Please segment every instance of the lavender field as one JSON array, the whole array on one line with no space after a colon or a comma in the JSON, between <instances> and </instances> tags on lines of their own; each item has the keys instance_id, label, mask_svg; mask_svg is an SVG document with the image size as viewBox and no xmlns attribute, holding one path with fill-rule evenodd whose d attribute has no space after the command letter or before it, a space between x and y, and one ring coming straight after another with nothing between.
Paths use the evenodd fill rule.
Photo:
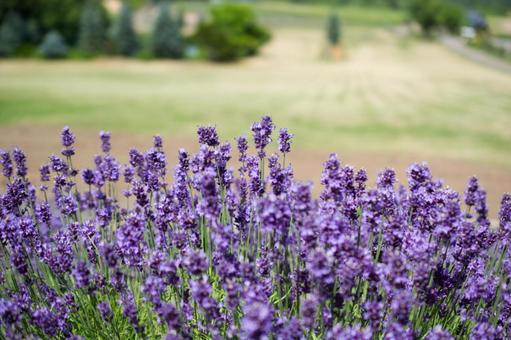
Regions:
<instances>
[{"instance_id":1,"label":"lavender field","mask_svg":"<svg viewBox=\"0 0 511 340\"><path fill-rule=\"evenodd\" d=\"M488 60L505 62L505 55L488 45L492 40L511 41L511 12L506 14L508 0L281 0L277 1L129 0L0 0L0 340L34 339L335 340L510 340L511 336L511 77ZM482 54L485 59L467 58L472 53ZM458 50L444 42L455 41Z\"/></svg>"},{"instance_id":2,"label":"lavender field","mask_svg":"<svg viewBox=\"0 0 511 340\"><path fill-rule=\"evenodd\" d=\"M310 183L294 180L292 164L287 161L294 137L286 128L278 130L268 115L252 125L250 135L239 137L234 145L221 141L214 126L198 127L199 151L194 155L180 148L176 167L170 170L161 137L155 136L149 151L129 150L129 163L121 164L110 154L115 140L108 131L99 133L98 154L84 170L73 167L75 137L67 126L61 131L61 152L39 168L41 185L36 187L27 180L27 156L20 148L1 151L2 174L8 182L1 195L0 241L1 251L0 304L1 338L144 338L337 339L503 339L510 337L511 298L510 279L511 195L504 194L497 223L489 221L485 191L476 178L469 178L465 192L457 193L433 177L427 165L415 164L408 169L408 187L397 186L395 171L383 168L374 187L369 185L366 171L343 165L334 153L324 163L319 198L313 197Z\"/></svg>"}]
</instances>

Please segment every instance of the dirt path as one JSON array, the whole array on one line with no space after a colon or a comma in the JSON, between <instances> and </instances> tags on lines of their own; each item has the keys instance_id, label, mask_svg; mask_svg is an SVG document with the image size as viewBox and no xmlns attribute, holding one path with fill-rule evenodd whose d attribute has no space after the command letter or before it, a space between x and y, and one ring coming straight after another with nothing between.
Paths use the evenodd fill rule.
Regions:
<instances>
[{"instance_id":1,"label":"dirt path","mask_svg":"<svg viewBox=\"0 0 511 340\"><path fill-rule=\"evenodd\" d=\"M492 68L500 72L503 72L511 75L511 64L501 60L486 53L478 51L465 45L461 39L454 37L445 35L440 38L440 42L445 46L455 52L463 56L468 59L487 67Z\"/></svg>"}]
</instances>

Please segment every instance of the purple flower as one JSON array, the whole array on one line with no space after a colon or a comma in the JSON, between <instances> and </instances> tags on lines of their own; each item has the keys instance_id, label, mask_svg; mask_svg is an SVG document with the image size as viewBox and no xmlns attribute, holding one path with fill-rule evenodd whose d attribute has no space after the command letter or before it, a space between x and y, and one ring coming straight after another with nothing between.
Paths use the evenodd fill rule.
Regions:
<instances>
[{"instance_id":1,"label":"purple flower","mask_svg":"<svg viewBox=\"0 0 511 340\"><path fill-rule=\"evenodd\" d=\"M21 177L25 177L27 175L26 156L24 152L20 149L16 147L15 149L14 147L12 154L13 154L13 158L16 165L17 173L16 171L17 176Z\"/></svg>"},{"instance_id":2,"label":"purple flower","mask_svg":"<svg viewBox=\"0 0 511 340\"><path fill-rule=\"evenodd\" d=\"M61 140L62 146L64 146L66 148L70 147L74 144L75 140L75 138L73 134L68 126L66 126L62 129L61 134Z\"/></svg>"},{"instance_id":3,"label":"purple flower","mask_svg":"<svg viewBox=\"0 0 511 340\"><path fill-rule=\"evenodd\" d=\"M54 155L52 155L51 157L50 155L50 160L52 168L52 170L58 173L66 173L68 170L68 165L63 160L58 157Z\"/></svg>"},{"instance_id":4,"label":"purple flower","mask_svg":"<svg viewBox=\"0 0 511 340\"><path fill-rule=\"evenodd\" d=\"M90 169L84 169L82 172L82 178L85 184L89 185L93 185L95 183L95 179L96 177L94 171Z\"/></svg>"},{"instance_id":5,"label":"purple flower","mask_svg":"<svg viewBox=\"0 0 511 340\"><path fill-rule=\"evenodd\" d=\"M40 178L42 182L48 182L50 179L50 166L47 164L45 164L41 166L39 170L40 172Z\"/></svg>"},{"instance_id":6,"label":"purple flower","mask_svg":"<svg viewBox=\"0 0 511 340\"><path fill-rule=\"evenodd\" d=\"M102 258L107 265L112 268L115 268L118 262L119 258L119 251L115 245L105 244L101 247L101 252Z\"/></svg>"},{"instance_id":7,"label":"purple flower","mask_svg":"<svg viewBox=\"0 0 511 340\"><path fill-rule=\"evenodd\" d=\"M396 292L391 304L392 317L396 320L403 325L407 325L409 321L409 315L412 307L414 303L414 299L411 293L406 290Z\"/></svg>"},{"instance_id":8,"label":"purple flower","mask_svg":"<svg viewBox=\"0 0 511 340\"><path fill-rule=\"evenodd\" d=\"M105 301L104 301L100 303L99 303L97 307L103 320L107 322L109 322L111 321L113 316L111 307L109 302Z\"/></svg>"},{"instance_id":9,"label":"purple flower","mask_svg":"<svg viewBox=\"0 0 511 340\"><path fill-rule=\"evenodd\" d=\"M32 313L32 321L34 325L38 327L47 335L51 337L55 336L59 329L58 321L58 317L48 308L44 307L45 308L38 309Z\"/></svg>"},{"instance_id":10,"label":"purple flower","mask_svg":"<svg viewBox=\"0 0 511 340\"><path fill-rule=\"evenodd\" d=\"M476 204L477 196L477 191L479 190L478 179L474 177L469 178L469 182L465 191L465 198L464 198L466 206L473 206Z\"/></svg>"},{"instance_id":11,"label":"purple flower","mask_svg":"<svg viewBox=\"0 0 511 340\"><path fill-rule=\"evenodd\" d=\"M384 311L383 309L384 307L383 303L378 301L367 301L364 305L364 315L363 313L364 320L368 321L369 325L374 329L379 329L382 319Z\"/></svg>"},{"instance_id":12,"label":"purple flower","mask_svg":"<svg viewBox=\"0 0 511 340\"><path fill-rule=\"evenodd\" d=\"M243 306L244 316L241 322L241 336L245 339L270 339L270 334L272 327L273 311L269 305L259 302L254 302Z\"/></svg>"},{"instance_id":13,"label":"purple flower","mask_svg":"<svg viewBox=\"0 0 511 340\"><path fill-rule=\"evenodd\" d=\"M370 329L366 328L360 328L360 325L356 325L352 327L343 328L341 325L337 324L331 330L327 332L326 339L329 340L368 340L372 339L372 333Z\"/></svg>"},{"instance_id":14,"label":"purple flower","mask_svg":"<svg viewBox=\"0 0 511 340\"><path fill-rule=\"evenodd\" d=\"M302 327L305 329L313 329L317 314L319 302L318 298L314 295L311 295L303 301L300 311L301 315Z\"/></svg>"},{"instance_id":15,"label":"purple flower","mask_svg":"<svg viewBox=\"0 0 511 340\"><path fill-rule=\"evenodd\" d=\"M215 127L211 126L202 126L198 128L197 132L200 144L209 146L214 147L220 145L219 140L217 132Z\"/></svg>"},{"instance_id":16,"label":"purple flower","mask_svg":"<svg viewBox=\"0 0 511 340\"><path fill-rule=\"evenodd\" d=\"M274 127L272 120L269 116L264 116L261 121L253 124L251 129L253 134L254 143L257 149L260 149L258 154L261 159L265 157L264 150L268 144L272 141L271 137Z\"/></svg>"},{"instance_id":17,"label":"purple flower","mask_svg":"<svg viewBox=\"0 0 511 340\"><path fill-rule=\"evenodd\" d=\"M163 141L161 136L160 135L156 135L154 136L153 137L153 146L156 148L162 148L163 146Z\"/></svg>"},{"instance_id":18,"label":"purple flower","mask_svg":"<svg viewBox=\"0 0 511 340\"><path fill-rule=\"evenodd\" d=\"M396 179L396 175L394 170L390 169L385 169L385 170L381 172L378 176L377 181L377 186L381 189L392 189L395 183Z\"/></svg>"},{"instance_id":19,"label":"purple flower","mask_svg":"<svg viewBox=\"0 0 511 340\"><path fill-rule=\"evenodd\" d=\"M104 153L109 153L111 150L111 136L110 132L106 131L102 131L100 132L101 148Z\"/></svg>"},{"instance_id":20,"label":"purple flower","mask_svg":"<svg viewBox=\"0 0 511 340\"><path fill-rule=\"evenodd\" d=\"M188 271L193 275L199 275L206 271L208 267L208 260L205 254L201 251L189 250L184 257L183 264Z\"/></svg>"},{"instance_id":21,"label":"purple flower","mask_svg":"<svg viewBox=\"0 0 511 340\"><path fill-rule=\"evenodd\" d=\"M495 327L486 322L480 322L475 325L469 337L470 340L492 340L503 339L502 329L501 326Z\"/></svg>"},{"instance_id":22,"label":"purple flower","mask_svg":"<svg viewBox=\"0 0 511 340\"><path fill-rule=\"evenodd\" d=\"M197 209L198 214L207 218L211 221L214 221L219 216L221 209L217 186L216 181L216 175L215 171L211 168L207 168L202 174L202 176L198 179L201 196Z\"/></svg>"},{"instance_id":23,"label":"purple flower","mask_svg":"<svg viewBox=\"0 0 511 340\"><path fill-rule=\"evenodd\" d=\"M2 165L3 169L3 173L4 177L9 178L12 176L13 170L13 166L9 153L4 150L0 150L0 164Z\"/></svg>"},{"instance_id":24,"label":"purple flower","mask_svg":"<svg viewBox=\"0 0 511 340\"><path fill-rule=\"evenodd\" d=\"M441 325L437 325L426 335L425 340L453 340L454 338L449 332L443 329Z\"/></svg>"},{"instance_id":25,"label":"purple flower","mask_svg":"<svg viewBox=\"0 0 511 340\"><path fill-rule=\"evenodd\" d=\"M272 194L259 200L257 218L261 225L261 230L266 233L277 232L281 237L283 242L285 243L288 236L291 219L291 210L288 202L285 197Z\"/></svg>"},{"instance_id":26,"label":"purple flower","mask_svg":"<svg viewBox=\"0 0 511 340\"><path fill-rule=\"evenodd\" d=\"M61 141L62 145L64 148L62 151L62 155L69 157L75 154L74 150L73 145L75 141L75 137L68 126L66 126L62 129L61 134Z\"/></svg>"},{"instance_id":27,"label":"purple flower","mask_svg":"<svg viewBox=\"0 0 511 340\"><path fill-rule=\"evenodd\" d=\"M241 136L236 139L238 151L240 155L239 161L243 161L247 154L248 148L248 142L246 137L245 136Z\"/></svg>"},{"instance_id":28,"label":"purple flower","mask_svg":"<svg viewBox=\"0 0 511 340\"><path fill-rule=\"evenodd\" d=\"M133 295L130 293L125 293L121 298L121 303L123 307L123 313L124 315L128 320L131 325L135 330L136 332L140 332L142 331L142 327L139 323L137 307L135 304Z\"/></svg>"},{"instance_id":29,"label":"purple flower","mask_svg":"<svg viewBox=\"0 0 511 340\"><path fill-rule=\"evenodd\" d=\"M279 151L285 154L290 152L291 142L293 135L289 133L287 129L286 128L282 128L279 132L279 141L278 139L279 145Z\"/></svg>"},{"instance_id":30,"label":"purple flower","mask_svg":"<svg viewBox=\"0 0 511 340\"><path fill-rule=\"evenodd\" d=\"M408 328L406 328L401 324L397 322L396 322L389 324L385 333L384 338L386 340L411 340L416 338L413 335L413 331Z\"/></svg>"},{"instance_id":31,"label":"purple flower","mask_svg":"<svg viewBox=\"0 0 511 340\"><path fill-rule=\"evenodd\" d=\"M0 320L6 325L16 325L19 321L21 316L21 312L22 312L19 307L15 302L4 299L0 299Z\"/></svg>"},{"instance_id":32,"label":"purple flower","mask_svg":"<svg viewBox=\"0 0 511 340\"><path fill-rule=\"evenodd\" d=\"M90 283L90 271L88 268L86 263L82 261L78 261L73 271L74 281L75 279L75 284L78 289L88 287Z\"/></svg>"},{"instance_id":33,"label":"purple flower","mask_svg":"<svg viewBox=\"0 0 511 340\"><path fill-rule=\"evenodd\" d=\"M174 330L179 327L180 321L180 316L178 311L174 305L169 303L164 303L159 306L156 311L159 317L161 322L165 323L170 329L174 329Z\"/></svg>"},{"instance_id":34,"label":"purple flower","mask_svg":"<svg viewBox=\"0 0 511 340\"><path fill-rule=\"evenodd\" d=\"M159 305L161 300L161 294L165 291L165 287L164 283L162 279L156 276L151 275L146 279L144 284L142 287L142 292L146 295L147 299L155 305Z\"/></svg>"},{"instance_id":35,"label":"purple flower","mask_svg":"<svg viewBox=\"0 0 511 340\"><path fill-rule=\"evenodd\" d=\"M211 297L212 287L207 280L205 275L199 280L190 280L190 286L192 293L193 298L204 311L206 317L209 322L218 318L220 313L217 301Z\"/></svg>"},{"instance_id":36,"label":"purple flower","mask_svg":"<svg viewBox=\"0 0 511 340\"><path fill-rule=\"evenodd\" d=\"M300 325L299 321L294 317L293 317L279 330L277 335L277 339L282 340L292 339L295 340L301 339L303 335L303 330Z\"/></svg>"},{"instance_id":37,"label":"purple flower","mask_svg":"<svg viewBox=\"0 0 511 340\"><path fill-rule=\"evenodd\" d=\"M330 255L325 253L325 251L321 249L317 249L309 255L307 263L307 268L311 274L314 279L321 283L326 284L332 284L334 281L334 275L332 265L333 260Z\"/></svg>"},{"instance_id":38,"label":"purple flower","mask_svg":"<svg viewBox=\"0 0 511 340\"><path fill-rule=\"evenodd\" d=\"M501 207L499 213L499 217L500 227L503 232L508 234L511 230L511 194L505 194L502 198L501 203Z\"/></svg>"},{"instance_id":39,"label":"purple flower","mask_svg":"<svg viewBox=\"0 0 511 340\"><path fill-rule=\"evenodd\" d=\"M137 150L132 148L132 149L129 150L129 161L130 165L136 168L142 167L144 162L144 156Z\"/></svg>"}]
</instances>

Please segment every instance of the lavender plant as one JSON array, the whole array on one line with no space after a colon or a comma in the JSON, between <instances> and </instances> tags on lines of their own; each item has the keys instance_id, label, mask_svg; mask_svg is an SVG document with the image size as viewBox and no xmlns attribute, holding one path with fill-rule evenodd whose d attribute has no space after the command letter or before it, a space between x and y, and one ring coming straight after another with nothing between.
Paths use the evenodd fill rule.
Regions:
<instances>
[{"instance_id":1,"label":"lavender plant","mask_svg":"<svg viewBox=\"0 0 511 340\"><path fill-rule=\"evenodd\" d=\"M375 187L368 187L366 171L342 165L333 153L324 164L319 198L313 198L311 184L294 181L292 167L284 161L293 137L286 129L280 130L276 155L268 150L275 127L269 116L252 125L255 155L250 155L248 138L237 138L238 169L229 168L232 156L231 144L221 143L214 126L199 127L200 150L194 156L181 149L171 182L161 136L154 137L154 147L144 153L134 149L129 151L129 164L122 165L111 155L111 133L101 132L101 153L94 158L94 167L80 170L73 166L75 136L67 126L62 131L62 152L40 168L40 187L27 180L26 157L22 150L0 151L0 162L7 184L0 198L0 339L43 338L113 338L219 339L502 339L511 337L511 250L511 194L503 196L498 225L490 224L485 191L473 177L462 196L433 178L427 165L415 164L408 169L408 188L397 186L395 171L386 168L378 175Z\"/></svg>"}]
</instances>

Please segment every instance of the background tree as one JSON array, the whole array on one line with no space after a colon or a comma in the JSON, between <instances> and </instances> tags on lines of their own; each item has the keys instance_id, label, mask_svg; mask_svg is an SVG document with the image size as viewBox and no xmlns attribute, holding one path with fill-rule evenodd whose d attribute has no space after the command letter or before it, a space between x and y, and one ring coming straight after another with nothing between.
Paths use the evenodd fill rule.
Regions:
<instances>
[{"instance_id":1,"label":"background tree","mask_svg":"<svg viewBox=\"0 0 511 340\"><path fill-rule=\"evenodd\" d=\"M58 31L51 31L46 34L40 47L40 52L43 57L49 59L54 59L63 58L66 56L68 49L62 37Z\"/></svg>"},{"instance_id":2,"label":"background tree","mask_svg":"<svg viewBox=\"0 0 511 340\"><path fill-rule=\"evenodd\" d=\"M458 33L460 27L463 21L463 13L461 8L453 3L440 0L413 0L413 1L410 7L410 15L421 27L422 31L427 35L431 35L435 29L443 28L452 33Z\"/></svg>"},{"instance_id":3,"label":"background tree","mask_svg":"<svg viewBox=\"0 0 511 340\"><path fill-rule=\"evenodd\" d=\"M438 27L439 22L438 19L438 14L441 8L441 4L439 0L414 0L410 7L410 12L411 16L420 26L422 30L425 34L430 35L435 28Z\"/></svg>"},{"instance_id":4,"label":"background tree","mask_svg":"<svg viewBox=\"0 0 511 340\"><path fill-rule=\"evenodd\" d=\"M203 50L207 53L208 58L215 61L230 61L257 54L260 47L270 39L270 33L257 22L255 15L251 8L244 5L234 4L225 4L212 7L209 20L201 22L195 36L195 39Z\"/></svg>"},{"instance_id":5,"label":"background tree","mask_svg":"<svg viewBox=\"0 0 511 340\"><path fill-rule=\"evenodd\" d=\"M459 34L459 32L463 22L463 13L462 9L458 6L451 3L444 3L441 10L439 14L439 21L440 25L448 31L453 34Z\"/></svg>"},{"instance_id":6,"label":"background tree","mask_svg":"<svg viewBox=\"0 0 511 340\"><path fill-rule=\"evenodd\" d=\"M336 12L335 14L334 12L329 16L327 24L327 38L330 44L332 45L336 45L340 42L341 38L341 32L340 21L339 17Z\"/></svg>"},{"instance_id":7,"label":"background tree","mask_svg":"<svg viewBox=\"0 0 511 340\"><path fill-rule=\"evenodd\" d=\"M16 50L23 42L24 28L24 24L21 18L17 13L11 12L5 18L0 27L0 56L4 57L12 55Z\"/></svg>"},{"instance_id":8,"label":"background tree","mask_svg":"<svg viewBox=\"0 0 511 340\"><path fill-rule=\"evenodd\" d=\"M130 56L134 55L138 49L138 43L137 39L136 34L133 27L132 12L129 3L124 2L120 12L119 17L114 28L114 40L116 52L123 55Z\"/></svg>"},{"instance_id":9,"label":"background tree","mask_svg":"<svg viewBox=\"0 0 511 340\"><path fill-rule=\"evenodd\" d=\"M37 44L46 33L52 30L58 30L69 43L73 44L77 42L79 28L80 16L83 6L86 0L0 0L0 21L1 23L10 12L16 12L25 20L27 28L27 32L32 34L32 36L37 38L36 42L28 41Z\"/></svg>"},{"instance_id":10,"label":"background tree","mask_svg":"<svg viewBox=\"0 0 511 340\"><path fill-rule=\"evenodd\" d=\"M160 4L159 13L154 26L152 38L152 52L155 57L160 58L169 58L178 59L183 57L184 51L184 42L182 37L178 20L170 13L170 9L166 1Z\"/></svg>"},{"instance_id":11,"label":"background tree","mask_svg":"<svg viewBox=\"0 0 511 340\"><path fill-rule=\"evenodd\" d=\"M106 13L101 3L97 0L89 0L85 5L83 9L80 21L79 44L80 49L89 54L97 54L105 51L107 39L107 22Z\"/></svg>"}]
</instances>

